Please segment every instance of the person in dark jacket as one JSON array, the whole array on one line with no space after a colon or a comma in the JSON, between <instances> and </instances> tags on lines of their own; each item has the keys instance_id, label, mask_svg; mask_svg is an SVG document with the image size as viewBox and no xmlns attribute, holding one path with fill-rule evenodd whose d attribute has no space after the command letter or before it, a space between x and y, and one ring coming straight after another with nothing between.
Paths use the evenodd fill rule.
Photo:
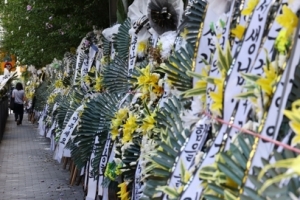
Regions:
<instances>
[{"instance_id":1,"label":"person in dark jacket","mask_svg":"<svg viewBox=\"0 0 300 200\"><path fill-rule=\"evenodd\" d=\"M24 112L24 101L26 101L25 93L23 89L23 87L21 83L17 83L16 85L16 89L13 91L12 96L14 99L14 110L17 116L17 125L23 124L22 123Z\"/></svg>"},{"instance_id":2,"label":"person in dark jacket","mask_svg":"<svg viewBox=\"0 0 300 200\"><path fill-rule=\"evenodd\" d=\"M14 86L12 88L11 86L10 97L10 103L9 107L12 112L13 110L13 112L15 116L13 117L15 117L15 121L17 121L17 117L18 117L14 109L14 99L12 95L14 90L16 90Z\"/></svg>"}]
</instances>

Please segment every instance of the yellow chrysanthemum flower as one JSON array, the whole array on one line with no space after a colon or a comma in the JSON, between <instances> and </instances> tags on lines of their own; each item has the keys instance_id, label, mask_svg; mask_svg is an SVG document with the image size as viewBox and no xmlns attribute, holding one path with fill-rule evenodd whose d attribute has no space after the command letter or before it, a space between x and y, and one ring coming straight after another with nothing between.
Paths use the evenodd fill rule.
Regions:
<instances>
[{"instance_id":1,"label":"yellow chrysanthemum flower","mask_svg":"<svg viewBox=\"0 0 300 200\"><path fill-rule=\"evenodd\" d=\"M286 29L282 29L279 33L277 37L275 42L275 46L278 51L282 53L285 53L287 49L287 48L290 44L291 42L290 38L287 33L287 30Z\"/></svg>"},{"instance_id":2,"label":"yellow chrysanthemum flower","mask_svg":"<svg viewBox=\"0 0 300 200\"><path fill-rule=\"evenodd\" d=\"M138 77L137 78L138 81L137 82L138 85L146 85L147 81L147 77L145 76L140 76Z\"/></svg>"},{"instance_id":3,"label":"yellow chrysanthemum flower","mask_svg":"<svg viewBox=\"0 0 300 200\"><path fill-rule=\"evenodd\" d=\"M141 69L142 74L149 74L150 72L150 65L147 65L145 68Z\"/></svg>"},{"instance_id":4,"label":"yellow chrysanthemum flower","mask_svg":"<svg viewBox=\"0 0 300 200\"><path fill-rule=\"evenodd\" d=\"M212 100L212 103L210 108L212 112L216 114L218 116L222 116L223 102L223 86L224 82L223 78L218 78L220 79L214 79L214 82L216 86L217 87L216 92L210 92L210 96Z\"/></svg>"},{"instance_id":5,"label":"yellow chrysanthemum flower","mask_svg":"<svg viewBox=\"0 0 300 200\"><path fill-rule=\"evenodd\" d=\"M114 141L119 134L118 129L114 128L111 130L112 140Z\"/></svg>"},{"instance_id":6,"label":"yellow chrysanthemum flower","mask_svg":"<svg viewBox=\"0 0 300 200\"><path fill-rule=\"evenodd\" d=\"M90 71L91 73L95 73L96 69L96 67L94 66L92 67L91 67Z\"/></svg>"},{"instance_id":7,"label":"yellow chrysanthemum flower","mask_svg":"<svg viewBox=\"0 0 300 200\"><path fill-rule=\"evenodd\" d=\"M292 109L290 110L284 110L283 112L285 116L291 120L289 123L290 126L293 131L294 131L295 135L292 141L292 143L293 145L300 144L300 109L300 100L296 100L296 101L292 103Z\"/></svg>"},{"instance_id":8,"label":"yellow chrysanthemum flower","mask_svg":"<svg viewBox=\"0 0 300 200\"><path fill-rule=\"evenodd\" d=\"M141 127L142 133L145 134L150 131L155 127L156 120L154 119L156 115L157 114L153 113L152 114L145 117L143 121L143 125Z\"/></svg>"},{"instance_id":9,"label":"yellow chrysanthemum flower","mask_svg":"<svg viewBox=\"0 0 300 200\"><path fill-rule=\"evenodd\" d=\"M243 9L241 13L243 15L247 15L245 16L252 14L253 11L259 2L259 0L249 0L245 9Z\"/></svg>"},{"instance_id":10,"label":"yellow chrysanthemum flower","mask_svg":"<svg viewBox=\"0 0 300 200\"><path fill-rule=\"evenodd\" d=\"M127 190L127 186L126 182L124 182L120 184L117 186L121 189L120 190L117 194L119 195L118 197L122 200L129 200L129 192Z\"/></svg>"},{"instance_id":11,"label":"yellow chrysanthemum flower","mask_svg":"<svg viewBox=\"0 0 300 200\"><path fill-rule=\"evenodd\" d=\"M89 75L85 75L83 79L86 84L89 85L91 84L91 79Z\"/></svg>"},{"instance_id":12,"label":"yellow chrysanthemum flower","mask_svg":"<svg viewBox=\"0 0 300 200\"><path fill-rule=\"evenodd\" d=\"M129 111L129 109L127 108L122 108L121 110L120 108L116 115L117 119L124 120L126 118Z\"/></svg>"},{"instance_id":13,"label":"yellow chrysanthemum flower","mask_svg":"<svg viewBox=\"0 0 300 200\"><path fill-rule=\"evenodd\" d=\"M185 171L184 178L183 176L183 181L184 183L188 183L188 181L189 181L191 177L191 173L189 171Z\"/></svg>"},{"instance_id":14,"label":"yellow chrysanthemum flower","mask_svg":"<svg viewBox=\"0 0 300 200\"><path fill-rule=\"evenodd\" d=\"M184 39L186 39L187 35L189 32L187 28L184 28L183 32L180 33L180 36Z\"/></svg>"},{"instance_id":15,"label":"yellow chrysanthemum flower","mask_svg":"<svg viewBox=\"0 0 300 200\"><path fill-rule=\"evenodd\" d=\"M96 78L95 82L96 84L94 86L94 90L98 92L100 92L102 88L102 80L103 82L102 76L101 78L100 76Z\"/></svg>"},{"instance_id":16,"label":"yellow chrysanthemum flower","mask_svg":"<svg viewBox=\"0 0 300 200\"><path fill-rule=\"evenodd\" d=\"M149 80L149 85L153 86L157 85L158 81L159 81L160 75L156 73L152 73L149 75L149 79L148 82Z\"/></svg>"},{"instance_id":17,"label":"yellow chrysanthemum flower","mask_svg":"<svg viewBox=\"0 0 300 200\"><path fill-rule=\"evenodd\" d=\"M112 120L111 125L110 129L111 128L112 139L115 140L115 139L119 134L118 130L121 125L122 125L124 120L127 118L127 114L129 111L129 109L127 108L121 108L123 109L119 109L117 113L116 111L114 118Z\"/></svg>"},{"instance_id":18,"label":"yellow chrysanthemum flower","mask_svg":"<svg viewBox=\"0 0 300 200\"><path fill-rule=\"evenodd\" d=\"M135 131L132 129L123 129L123 131L122 144L124 144L132 140L132 133Z\"/></svg>"},{"instance_id":19,"label":"yellow chrysanthemum flower","mask_svg":"<svg viewBox=\"0 0 300 200\"><path fill-rule=\"evenodd\" d=\"M237 25L234 29L231 30L231 34L235 35L233 36L239 39L240 40L242 39L245 31L245 27L241 25Z\"/></svg>"},{"instance_id":20,"label":"yellow chrysanthemum flower","mask_svg":"<svg viewBox=\"0 0 300 200\"><path fill-rule=\"evenodd\" d=\"M121 124L122 126L122 120L118 118L114 118L116 119L112 119L112 126L111 124L112 128L118 128Z\"/></svg>"},{"instance_id":21,"label":"yellow chrysanthemum flower","mask_svg":"<svg viewBox=\"0 0 300 200\"><path fill-rule=\"evenodd\" d=\"M201 71L201 75L203 78L204 79L199 79L196 83L194 87L195 88L206 88L207 86L207 82L206 77L208 77L209 69L210 71L210 66L205 66Z\"/></svg>"},{"instance_id":22,"label":"yellow chrysanthemum flower","mask_svg":"<svg viewBox=\"0 0 300 200\"><path fill-rule=\"evenodd\" d=\"M123 126L123 133L122 142L123 144L127 142L131 141L133 132L137 129L138 125L136 121L137 121L137 117L135 115L131 114L130 114L126 122Z\"/></svg>"},{"instance_id":23,"label":"yellow chrysanthemum flower","mask_svg":"<svg viewBox=\"0 0 300 200\"><path fill-rule=\"evenodd\" d=\"M78 113L79 118L81 118L83 114L83 110L79 110Z\"/></svg>"},{"instance_id":24,"label":"yellow chrysanthemum flower","mask_svg":"<svg viewBox=\"0 0 300 200\"><path fill-rule=\"evenodd\" d=\"M55 85L54 83L55 87L56 88L63 88L63 84L62 80L59 80L55 81Z\"/></svg>"},{"instance_id":25,"label":"yellow chrysanthemum flower","mask_svg":"<svg viewBox=\"0 0 300 200\"><path fill-rule=\"evenodd\" d=\"M298 18L296 14L294 13L293 12L288 6L284 5L282 8L282 14L277 17L276 18L276 22L278 23L286 29L287 33L286 33L288 37L292 35L295 28L297 27L298 23Z\"/></svg>"},{"instance_id":26,"label":"yellow chrysanthemum flower","mask_svg":"<svg viewBox=\"0 0 300 200\"><path fill-rule=\"evenodd\" d=\"M269 96L273 95L272 94L273 86L276 81L277 73L277 71L273 65L268 66L270 67L264 66L265 77L263 77L259 78L256 82L257 85L261 87L264 92Z\"/></svg>"},{"instance_id":27,"label":"yellow chrysanthemum flower","mask_svg":"<svg viewBox=\"0 0 300 200\"><path fill-rule=\"evenodd\" d=\"M207 82L206 77L210 76L209 75L210 66L206 66L202 69L201 73L201 77L202 75L203 79L198 80L195 85L194 88L203 88L203 89L207 87ZM206 91L205 94L201 95L200 99L201 101L202 103L203 101L203 105L206 105Z\"/></svg>"},{"instance_id":28,"label":"yellow chrysanthemum flower","mask_svg":"<svg viewBox=\"0 0 300 200\"><path fill-rule=\"evenodd\" d=\"M146 41L142 41L138 43L137 48L137 52L140 53L145 53L145 52L147 48L147 42Z\"/></svg>"},{"instance_id":29,"label":"yellow chrysanthemum flower","mask_svg":"<svg viewBox=\"0 0 300 200\"><path fill-rule=\"evenodd\" d=\"M135 115L131 114L130 115L127 120L123 127L126 128L130 129L129 128L135 129L137 126L137 122L136 124L137 118Z\"/></svg>"},{"instance_id":30,"label":"yellow chrysanthemum flower","mask_svg":"<svg viewBox=\"0 0 300 200\"><path fill-rule=\"evenodd\" d=\"M137 86L141 91L143 95L141 96L145 97L149 96L150 91L151 92L153 92L156 94L162 94L163 92L162 88L158 86L160 75L156 73L151 73L150 70L150 65L149 65L144 68L140 70L140 76L136 77L137 78L137 82L135 83Z\"/></svg>"},{"instance_id":31,"label":"yellow chrysanthemum flower","mask_svg":"<svg viewBox=\"0 0 300 200\"><path fill-rule=\"evenodd\" d=\"M54 103L55 99L57 95L58 94L53 93L49 95L51 96L48 97L47 103L50 104Z\"/></svg>"}]
</instances>

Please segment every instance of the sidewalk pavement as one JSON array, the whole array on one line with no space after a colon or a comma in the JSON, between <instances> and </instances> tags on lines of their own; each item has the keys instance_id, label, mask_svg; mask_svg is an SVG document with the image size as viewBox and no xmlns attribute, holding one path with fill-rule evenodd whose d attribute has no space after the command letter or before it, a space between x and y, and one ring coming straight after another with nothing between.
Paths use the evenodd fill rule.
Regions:
<instances>
[{"instance_id":1,"label":"sidewalk pavement","mask_svg":"<svg viewBox=\"0 0 300 200\"><path fill-rule=\"evenodd\" d=\"M50 143L49 139L39 135L37 130L37 124L34 125L28 122L26 113L24 116L23 124L18 126L14 120L13 114L10 114L6 126L3 138L0 144L0 200L29 200L33 199L44 200L84 200L84 193L81 185L79 186L69 186L69 178L70 174L67 169L63 169L62 164L60 164L52 158L53 153L50 149Z\"/></svg>"}]
</instances>

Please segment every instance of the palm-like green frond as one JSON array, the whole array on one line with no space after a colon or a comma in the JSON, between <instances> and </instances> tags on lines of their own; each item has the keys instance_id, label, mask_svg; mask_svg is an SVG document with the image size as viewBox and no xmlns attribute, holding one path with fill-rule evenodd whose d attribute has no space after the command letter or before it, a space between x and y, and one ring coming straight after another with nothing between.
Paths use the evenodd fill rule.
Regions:
<instances>
[{"instance_id":1,"label":"palm-like green frond","mask_svg":"<svg viewBox=\"0 0 300 200\"><path fill-rule=\"evenodd\" d=\"M79 92L81 91L77 90L71 89L71 90L67 95L62 97L60 102L59 103L59 109L57 109L57 115L56 115L58 126L62 131L64 128L67 124L71 116L78 107L79 107L84 96Z\"/></svg>"},{"instance_id":2,"label":"palm-like green frond","mask_svg":"<svg viewBox=\"0 0 300 200\"><path fill-rule=\"evenodd\" d=\"M289 94L285 108L285 109L290 110L291 110L291 106L293 102L299 99L300 99L300 63L296 68L294 76L293 85L290 94ZM281 141L283 139L290 128L289 123L290 120L284 115L283 114L283 119L282 124L280 128L279 133L277 140Z\"/></svg>"},{"instance_id":3,"label":"palm-like green frond","mask_svg":"<svg viewBox=\"0 0 300 200\"><path fill-rule=\"evenodd\" d=\"M177 156L180 149L184 143L187 136L188 136L189 132L183 128L183 123L180 118L180 112L183 107L182 103L178 99L174 97L164 104L164 106L159 112L158 110L156 119L157 123L157 129L159 132L157 139L157 147L155 151L151 155L148 159L150 160L150 164L146 165L146 172L148 177L143 191L144 197L141 199L152 199L159 196L159 187L167 185L168 180L171 174L171 170L175 162Z\"/></svg>"},{"instance_id":4,"label":"palm-like green frond","mask_svg":"<svg viewBox=\"0 0 300 200\"><path fill-rule=\"evenodd\" d=\"M276 182L272 182L272 184L265 190L261 193L259 193L259 189L261 189L266 182L270 181L274 178L283 175L289 171L289 166L286 168L275 168L277 169L272 168L267 171L264 175L261 180L258 180L257 176L263 168L254 167L254 173L248 176L249 179L255 187L255 189L247 187L244 188L244 193L241 197L242 200L253 199L259 199L263 200L272 199L287 200L292 199L290 194L294 194L294 196L299 197L300 193L299 189L300 187L299 176L290 179L286 179L284 184L280 184L280 179ZM283 161L289 159L296 158L297 154L289 150L284 149L281 154L274 150L273 154L275 161L275 163L279 161ZM268 159L262 159L263 165L265 166L270 164L272 156ZM285 179L283 178L282 177L281 181Z\"/></svg>"},{"instance_id":5,"label":"palm-like green frond","mask_svg":"<svg viewBox=\"0 0 300 200\"><path fill-rule=\"evenodd\" d=\"M109 64L105 67L103 74L103 83L108 92L113 93L120 93L122 94L127 93L130 87L130 84L128 80L128 66L126 62L118 56L115 56L114 60Z\"/></svg>"},{"instance_id":6,"label":"palm-like green frond","mask_svg":"<svg viewBox=\"0 0 300 200\"><path fill-rule=\"evenodd\" d=\"M86 163L89 159L94 146L95 138L97 136L99 136L99 145L97 148L99 152L103 149L103 146L106 140L110 125L110 122L112 118L114 113L117 111L119 102L121 100L121 96L116 95L112 94L103 93L92 99L86 103L84 110L81 115L79 124L75 136L74 143L80 142L78 144L72 147L71 151L72 157L75 158L74 162L79 167L84 167L80 164ZM73 157L80 152L80 157Z\"/></svg>"},{"instance_id":7,"label":"palm-like green frond","mask_svg":"<svg viewBox=\"0 0 300 200\"><path fill-rule=\"evenodd\" d=\"M60 103L60 106L58 110L57 111L57 117L56 115L57 119L58 127L63 128L64 121L67 113L70 106L70 100L69 96L65 96L67 97L64 97Z\"/></svg>"},{"instance_id":8,"label":"palm-like green frond","mask_svg":"<svg viewBox=\"0 0 300 200\"><path fill-rule=\"evenodd\" d=\"M196 0L190 2L185 12L185 18L183 22L180 26L181 31L182 33L187 32L186 36L186 40L190 43L195 47L196 43L199 39L199 36L198 36L201 25L204 21L204 20L206 13L207 2L202 0Z\"/></svg>"},{"instance_id":9,"label":"palm-like green frond","mask_svg":"<svg viewBox=\"0 0 300 200\"><path fill-rule=\"evenodd\" d=\"M87 135L89 136L82 135L79 137L75 137L71 146L70 145L71 155L75 164L79 169L85 166L87 161L89 160L90 156L94 146L95 139L93 135ZM73 135L78 135L76 129L75 130L73 133Z\"/></svg>"},{"instance_id":10,"label":"palm-like green frond","mask_svg":"<svg viewBox=\"0 0 300 200\"><path fill-rule=\"evenodd\" d=\"M116 50L118 56L122 59L126 61L128 59L129 51L130 37L129 32L128 32L131 27L130 20L130 18L127 18L121 25L118 30L118 32L113 39L114 42L113 43Z\"/></svg>"},{"instance_id":11,"label":"palm-like green frond","mask_svg":"<svg viewBox=\"0 0 300 200\"><path fill-rule=\"evenodd\" d=\"M132 190L133 186L134 179L138 161L140 155L141 141L141 137L135 137L132 142L133 142L129 147L125 149L123 154L122 155L123 159L122 160L123 165L121 169L123 171L122 173L122 177L124 181L129 182L128 186L127 184L127 189L128 191Z\"/></svg>"},{"instance_id":12,"label":"palm-like green frond","mask_svg":"<svg viewBox=\"0 0 300 200\"><path fill-rule=\"evenodd\" d=\"M219 199L229 199L225 196L232 196L235 200L239 195L239 188L244 186L242 181L247 167L246 164L250 154L250 151L254 141L254 137L247 135L239 134L237 137L237 143L231 143L228 151L220 153L216 161L213 165L205 166L200 170L199 176L203 180L202 184L204 189L203 193L203 197L208 200Z\"/></svg>"},{"instance_id":13,"label":"palm-like green frond","mask_svg":"<svg viewBox=\"0 0 300 200\"><path fill-rule=\"evenodd\" d=\"M185 73L188 71L192 71L193 55L194 50L193 49L191 45L188 42L185 48L181 48L172 55L166 63L167 64L158 70L163 73L167 74L167 79L168 83L169 83L178 90L181 91L185 91L192 88L192 78Z\"/></svg>"},{"instance_id":14,"label":"palm-like green frond","mask_svg":"<svg viewBox=\"0 0 300 200\"><path fill-rule=\"evenodd\" d=\"M102 38L103 45L102 43L103 51L104 56L110 56L111 52L111 44L109 40L108 40L102 35L101 39Z\"/></svg>"},{"instance_id":15,"label":"palm-like green frond","mask_svg":"<svg viewBox=\"0 0 300 200\"><path fill-rule=\"evenodd\" d=\"M80 51L77 57L78 62L77 63L77 67L76 65L77 69L78 71L79 69L79 72L83 64L85 57L86 59L86 54L82 51Z\"/></svg>"},{"instance_id":16,"label":"palm-like green frond","mask_svg":"<svg viewBox=\"0 0 300 200\"><path fill-rule=\"evenodd\" d=\"M36 90L35 94L36 98L35 110L42 111L44 107L47 103L47 99L50 93L54 90L54 86L53 85L52 86L50 81L43 81Z\"/></svg>"},{"instance_id":17,"label":"palm-like green frond","mask_svg":"<svg viewBox=\"0 0 300 200\"><path fill-rule=\"evenodd\" d=\"M99 166L102 154L104 150L107 138L108 132L109 131L104 131L100 133L102 134L98 134L98 143L94 145L93 151L94 153L94 157L91 161L91 164L92 168L90 176L96 178L100 175ZM110 148L109 152L111 150Z\"/></svg>"}]
</instances>

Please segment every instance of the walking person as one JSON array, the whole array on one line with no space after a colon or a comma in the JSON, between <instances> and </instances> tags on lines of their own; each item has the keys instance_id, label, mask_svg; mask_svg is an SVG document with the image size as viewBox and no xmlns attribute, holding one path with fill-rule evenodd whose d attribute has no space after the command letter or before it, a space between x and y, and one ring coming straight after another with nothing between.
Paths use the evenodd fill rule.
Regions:
<instances>
[{"instance_id":1,"label":"walking person","mask_svg":"<svg viewBox=\"0 0 300 200\"><path fill-rule=\"evenodd\" d=\"M13 110L15 120L17 123L17 119L18 117L15 111L14 106L15 102L14 104L15 101L13 96L13 92L17 89L14 87L11 88L10 97L10 108L12 112Z\"/></svg>"},{"instance_id":2,"label":"walking person","mask_svg":"<svg viewBox=\"0 0 300 200\"><path fill-rule=\"evenodd\" d=\"M17 117L17 125L23 124L22 123L24 111L24 101L26 101L25 92L24 92L22 84L20 82L16 84L16 89L14 90L13 91L12 97L14 98L14 110Z\"/></svg>"}]
</instances>

